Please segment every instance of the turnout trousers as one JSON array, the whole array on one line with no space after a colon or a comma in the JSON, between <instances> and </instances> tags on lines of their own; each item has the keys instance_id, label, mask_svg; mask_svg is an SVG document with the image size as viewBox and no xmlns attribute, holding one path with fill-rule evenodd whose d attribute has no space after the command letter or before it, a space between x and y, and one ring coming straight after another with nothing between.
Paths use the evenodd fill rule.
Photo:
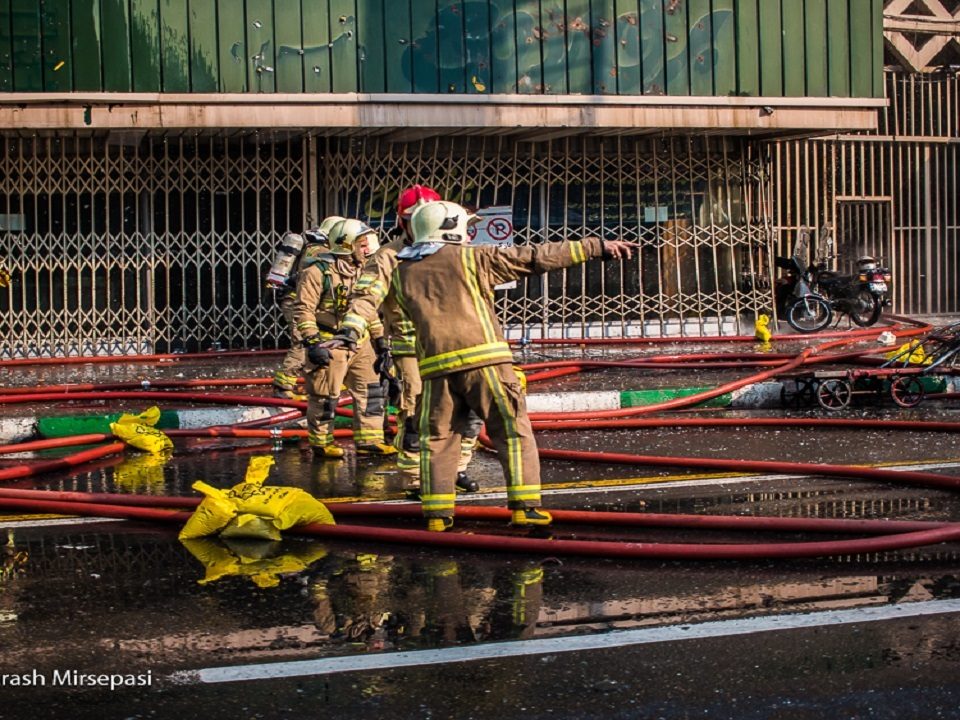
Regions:
<instances>
[{"instance_id":1,"label":"turnout trousers","mask_svg":"<svg viewBox=\"0 0 960 720\"><path fill-rule=\"evenodd\" d=\"M291 339L291 345L275 374L273 380L275 385L284 389L293 390L305 364L305 350L302 346L302 336L294 319L295 297L288 295L281 300L280 306L283 317L288 327Z\"/></svg>"},{"instance_id":2,"label":"turnout trousers","mask_svg":"<svg viewBox=\"0 0 960 720\"><path fill-rule=\"evenodd\" d=\"M503 363L456 372L423 380L420 422L420 458L422 511L426 517L450 517L454 515L456 477L461 453L461 440L476 425L470 411L484 421L487 432L497 452L507 483L508 507L512 509L532 508L541 506L539 458L520 383L511 363Z\"/></svg>"},{"instance_id":3,"label":"turnout trousers","mask_svg":"<svg viewBox=\"0 0 960 720\"><path fill-rule=\"evenodd\" d=\"M323 447L334 443L333 431L335 411L340 395L341 388L344 384L353 399L353 438L357 445L384 443L383 420L386 399L378 376L373 369L375 354L370 342L366 340L359 345L357 352L351 352L344 348L333 349L331 363L325 368L317 368L308 363L309 370L306 374L306 385L308 393L307 419L308 423L308 439L311 446Z\"/></svg>"},{"instance_id":4,"label":"turnout trousers","mask_svg":"<svg viewBox=\"0 0 960 720\"><path fill-rule=\"evenodd\" d=\"M420 474L419 445L419 431L411 438L407 438L408 428L413 429L419 426L420 410L419 403L422 390L422 382L419 372L418 361L415 356L395 356L394 360L402 385L402 394L400 404L397 408L397 425L398 431L393 444L398 449L397 462L398 469L408 481L418 482ZM471 414L471 421L462 434L457 472L465 472L471 461L483 423L475 414Z\"/></svg>"}]
</instances>

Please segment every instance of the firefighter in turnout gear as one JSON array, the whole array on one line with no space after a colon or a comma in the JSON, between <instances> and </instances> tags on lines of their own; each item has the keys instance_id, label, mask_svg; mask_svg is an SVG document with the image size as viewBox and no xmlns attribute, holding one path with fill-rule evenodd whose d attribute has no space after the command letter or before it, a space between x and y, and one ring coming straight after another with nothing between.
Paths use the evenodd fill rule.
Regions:
<instances>
[{"instance_id":1,"label":"firefighter in turnout gear","mask_svg":"<svg viewBox=\"0 0 960 720\"><path fill-rule=\"evenodd\" d=\"M289 234L285 235L273 266L267 274L267 287L275 291L284 319L288 326L291 338L291 345L280 366L273 375L273 395L277 397L299 400L306 399L296 392L296 383L304 368L305 352L302 342L302 337L294 319L294 310L296 299L297 276L302 266L311 262L324 252L329 252L329 234L332 227L345 218L337 216L327 217L318 227L304 232L302 238L303 245L294 258L284 257L292 254L286 241ZM289 269L281 267L285 260Z\"/></svg>"},{"instance_id":2,"label":"firefighter in turnout gear","mask_svg":"<svg viewBox=\"0 0 960 720\"><path fill-rule=\"evenodd\" d=\"M359 220L347 219L337 223L330 231L330 251L306 262L299 279L294 315L307 355L306 369L308 440L316 456L335 459L343 457L345 451L334 444L333 427L336 408L344 382L353 399L353 434L358 453L388 455L397 451L384 443L383 420L386 404L384 389L373 367L376 358L371 339L383 345L383 329L380 323L372 323L353 346L330 350L322 346L323 342L332 338L342 320L349 294L361 273L365 259L379 249L376 232Z\"/></svg>"},{"instance_id":3,"label":"firefighter in turnout gear","mask_svg":"<svg viewBox=\"0 0 960 720\"><path fill-rule=\"evenodd\" d=\"M541 510L539 458L520 383L513 366L513 357L493 309L494 286L520 278L580 264L592 258L606 259L631 257L631 245L621 241L605 242L597 238L505 248L467 245L469 214L463 206L439 200L419 206L410 219L415 244L398 252L399 263L394 271L391 292L404 317L416 326L420 376L423 382L420 422L421 503L430 530L443 531L454 524L455 482L461 437L469 424L470 410L483 419L507 481L508 504L514 525L549 525L552 516Z\"/></svg>"},{"instance_id":4,"label":"firefighter in turnout gear","mask_svg":"<svg viewBox=\"0 0 960 720\"><path fill-rule=\"evenodd\" d=\"M413 185L400 193L397 209L397 221L403 232L403 236L385 245L368 261L360 278L354 288L338 337L345 343L355 342L370 322L375 322L382 312L385 333L390 337L390 354L401 383L400 397L396 400L398 433L393 443L398 450L397 465L404 477L419 484L419 436L417 406L422 387L416 354L416 334L412 322L402 317L396 304L388 298L393 272L398 263L397 253L413 242L409 221L414 209L423 203L441 200L440 195L431 188L419 185ZM456 484L457 489L474 493L480 486L466 475L483 422L473 415L471 426L463 435Z\"/></svg>"}]
</instances>

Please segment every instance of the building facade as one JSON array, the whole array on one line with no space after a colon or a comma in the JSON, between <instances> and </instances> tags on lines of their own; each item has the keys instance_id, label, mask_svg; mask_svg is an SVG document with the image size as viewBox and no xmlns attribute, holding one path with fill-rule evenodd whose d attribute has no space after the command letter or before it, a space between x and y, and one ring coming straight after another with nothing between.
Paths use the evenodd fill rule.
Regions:
<instances>
[{"instance_id":1,"label":"building facade","mask_svg":"<svg viewBox=\"0 0 960 720\"><path fill-rule=\"evenodd\" d=\"M401 0L0 0L0 257L16 276L12 288L0 293L0 357L234 347L272 347L285 341L282 321L261 281L282 232L301 229L332 213L354 215L389 230L398 189L415 181L435 186L445 197L476 207L510 206L514 243L536 243L593 233L637 242L637 258L621 267L576 269L528 279L497 297L498 307L513 335L696 335L743 332L771 303L772 260L801 225L862 224L875 215L891 233L876 241L895 243L894 227L869 188L842 189L867 175L842 161L844 143L875 143L885 131L884 10L881 0Z\"/></svg>"}]
</instances>

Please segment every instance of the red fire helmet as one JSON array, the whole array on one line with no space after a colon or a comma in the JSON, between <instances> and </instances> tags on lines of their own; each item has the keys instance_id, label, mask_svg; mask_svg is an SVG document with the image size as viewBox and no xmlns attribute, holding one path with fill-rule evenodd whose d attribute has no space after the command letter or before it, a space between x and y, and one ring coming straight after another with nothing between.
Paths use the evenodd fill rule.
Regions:
<instances>
[{"instance_id":1,"label":"red fire helmet","mask_svg":"<svg viewBox=\"0 0 960 720\"><path fill-rule=\"evenodd\" d=\"M429 202L442 200L441 196L433 189L429 187L416 184L402 191L399 196L397 206L398 218L408 220L414 209L420 201Z\"/></svg>"}]
</instances>

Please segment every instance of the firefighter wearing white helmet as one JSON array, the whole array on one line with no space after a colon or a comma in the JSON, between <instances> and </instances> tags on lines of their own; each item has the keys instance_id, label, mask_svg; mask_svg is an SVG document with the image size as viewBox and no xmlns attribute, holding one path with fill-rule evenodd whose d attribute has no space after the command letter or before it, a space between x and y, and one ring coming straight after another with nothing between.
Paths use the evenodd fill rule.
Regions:
<instances>
[{"instance_id":1,"label":"firefighter wearing white helmet","mask_svg":"<svg viewBox=\"0 0 960 720\"><path fill-rule=\"evenodd\" d=\"M329 233L333 226L345 218L332 216L325 219L318 227L306 230L300 237L302 245L293 258L286 257L297 244L288 242L292 233L285 234L273 265L268 272L266 282L268 288L274 290L291 338L291 345L280 366L273 375L273 396L303 401L306 397L296 392L296 383L304 368L305 354L301 335L294 320L294 311L298 273L317 260L322 253L329 250Z\"/></svg>"},{"instance_id":2,"label":"firefighter wearing white helmet","mask_svg":"<svg viewBox=\"0 0 960 720\"><path fill-rule=\"evenodd\" d=\"M350 256L353 260L354 264L362 267L367 257L373 255L380 247L376 231L361 221L354 219L345 219L335 225L330 234L330 253L336 255Z\"/></svg>"},{"instance_id":3,"label":"firefighter wearing white helmet","mask_svg":"<svg viewBox=\"0 0 960 720\"><path fill-rule=\"evenodd\" d=\"M427 203L414 211L411 221L415 244L401 251L391 288L397 302L416 327L420 373L423 381L420 422L421 502L429 530L442 531L453 525L455 501L454 487L461 437L468 425L471 410L481 417L496 449L507 483L508 504L514 524L524 526L550 524L552 517L541 508L539 459L519 379L513 368L513 357L493 309L494 286L520 278L580 264L592 258L606 259L631 257L630 245L621 241L604 242L595 237L505 248L467 245L470 215L465 208L449 201Z\"/></svg>"},{"instance_id":4,"label":"firefighter wearing white helmet","mask_svg":"<svg viewBox=\"0 0 960 720\"><path fill-rule=\"evenodd\" d=\"M416 337L414 325L402 316L399 308L389 295L394 270L399 262L397 255L403 248L414 243L409 220L418 206L441 198L432 188L415 185L400 193L397 205L397 221L403 232L402 236L385 245L368 261L360 278L354 287L338 337L329 346L353 345L370 322L375 322L381 315L390 346L373 341L378 355L376 370L393 381L393 371L401 382L399 388L393 383L395 394L390 401L396 408L398 432L393 442L398 451L397 466L411 493L418 493L420 472L418 415L417 408L422 387L416 354ZM473 424L463 436L455 488L467 492L477 492L480 485L466 474L483 422L473 415Z\"/></svg>"},{"instance_id":5,"label":"firefighter wearing white helmet","mask_svg":"<svg viewBox=\"0 0 960 720\"><path fill-rule=\"evenodd\" d=\"M359 220L347 219L336 223L330 231L330 250L302 272L298 284L294 315L307 355L306 369L308 441L317 457L336 459L343 458L344 450L333 443L333 424L341 387L345 384L353 400L353 436L358 452L364 454L389 455L395 453L394 447L384 444L383 419L386 406L384 393L373 365L375 357L369 337L383 337L383 328L379 323L371 324L354 348L325 349L321 344L333 337L343 318L347 299L362 270L365 259L379 248L376 232Z\"/></svg>"}]
</instances>

